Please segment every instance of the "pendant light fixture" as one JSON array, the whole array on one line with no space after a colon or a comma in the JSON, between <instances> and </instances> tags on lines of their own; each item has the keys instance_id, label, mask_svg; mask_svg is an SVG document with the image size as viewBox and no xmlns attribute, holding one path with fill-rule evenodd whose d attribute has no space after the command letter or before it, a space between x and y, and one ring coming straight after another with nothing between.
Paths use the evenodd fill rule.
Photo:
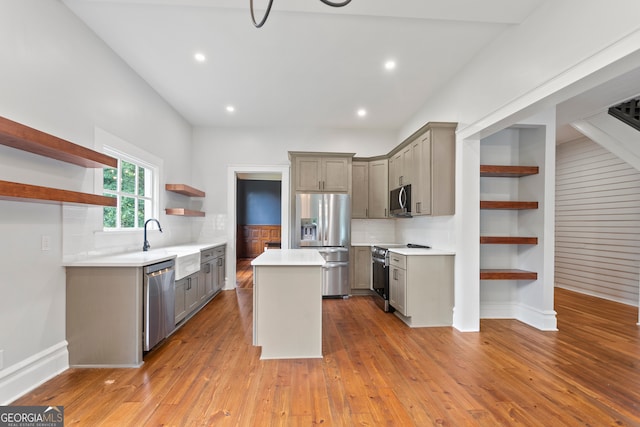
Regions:
<instances>
[{"instance_id":1,"label":"pendant light fixture","mask_svg":"<svg viewBox=\"0 0 640 427\"><path fill-rule=\"evenodd\" d=\"M266 21L270 13L271 8L274 0L269 0L268 5L262 20L258 23L255 17L254 10L253 0L250 0L250 11L252 20L255 27L258 28L262 27ZM341 7L345 6L351 2L351 0L347 0L340 2L334 2L327 0L319 0L323 3L329 6L334 7Z\"/></svg>"}]
</instances>

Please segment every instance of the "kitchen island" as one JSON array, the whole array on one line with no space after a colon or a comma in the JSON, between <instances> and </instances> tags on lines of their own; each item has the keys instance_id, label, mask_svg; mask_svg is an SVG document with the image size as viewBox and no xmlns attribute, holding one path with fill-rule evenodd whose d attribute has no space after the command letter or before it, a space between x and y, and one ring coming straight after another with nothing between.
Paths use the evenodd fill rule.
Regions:
<instances>
[{"instance_id":1,"label":"kitchen island","mask_svg":"<svg viewBox=\"0 0 640 427\"><path fill-rule=\"evenodd\" d=\"M325 262L322 256L315 249L271 249L266 251L251 262L254 269L253 345L262 347L261 359L322 358L322 268Z\"/></svg>"}]
</instances>

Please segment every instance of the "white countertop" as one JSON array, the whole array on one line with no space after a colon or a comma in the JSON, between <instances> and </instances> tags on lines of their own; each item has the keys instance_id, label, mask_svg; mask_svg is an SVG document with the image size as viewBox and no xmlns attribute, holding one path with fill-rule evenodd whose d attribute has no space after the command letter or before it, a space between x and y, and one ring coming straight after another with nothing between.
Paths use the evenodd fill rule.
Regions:
<instances>
[{"instance_id":1,"label":"white countertop","mask_svg":"<svg viewBox=\"0 0 640 427\"><path fill-rule=\"evenodd\" d=\"M403 255L410 255L412 256L417 255L421 256L438 255L455 255L455 252L436 249L430 248L432 249L416 248L397 247L399 248L390 248L389 252L398 254Z\"/></svg>"},{"instance_id":2,"label":"white countertop","mask_svg":"<svg viewBox=\"0 0 640 427\"><path fill-rule=\"evenodd\" d=\"M66 267L141 267L175 258L179 256L186 255L208 249L225 244L227 241L220 241L209 243L193 243L182 245L171 246L162 248L152 249L146 252L141 250L134 252L98 256L62 263Z\"/></svg>"},{"instance_id":3,"label":"white countertop","mask_svg":"<svg viewBox=\"0 0 640 427\"><path fill-rule=\"evenodd\" d=\"M268 249L252 261L250 265L257 266L323 266L325 262L324 258L320 255L318 251L314 249Z\"/></svg>"}]
</instances>

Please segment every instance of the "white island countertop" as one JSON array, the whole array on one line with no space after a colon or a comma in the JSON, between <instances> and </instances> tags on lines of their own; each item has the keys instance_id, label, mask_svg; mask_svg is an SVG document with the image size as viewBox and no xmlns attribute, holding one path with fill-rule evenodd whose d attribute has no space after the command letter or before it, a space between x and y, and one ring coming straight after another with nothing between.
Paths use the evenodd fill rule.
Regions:
<instances>
[{"instance_id":1,"label":"white island countertop","mask_svg":"<svg viewBox=\"0 0 640 427\"><path fill-rule=\"evenodd\" d=\"M251 262L251 266L323 266L325 262L324 258L320 255L318 251L313 249L268 249Z\"/></svg>"},{"instance_id":2,"label":"white island countertop","mask_svg":"<svg viewBox=\"0 0 640 427\"><path fill-rule=\"evenodd\" d=\"M204 250L225 244L226 240L217 242L205 243L192 243L161 248L153 249L146 251L141 250L132 252L96 256L67 262L63 262L63 266L68 267L142 267L168 260L191 253L195 253Z\"/></svg>"}]
</instances>

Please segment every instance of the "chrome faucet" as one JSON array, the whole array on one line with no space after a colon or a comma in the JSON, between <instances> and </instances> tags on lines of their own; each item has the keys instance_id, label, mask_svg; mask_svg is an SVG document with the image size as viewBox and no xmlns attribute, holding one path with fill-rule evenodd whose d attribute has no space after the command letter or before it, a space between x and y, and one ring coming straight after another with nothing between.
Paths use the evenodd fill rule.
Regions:
<instances>
[{"instance_id":1,"label":"chrome faucet","mask_svg":"<svg viewBox=\"0 0 640 427\"><path fill-rule=\"evenodd\" d=\"M150 245L147 239L147 225L150 221L154 221L158 226L159 227L159 231L162 232L162 229L160 224L158 220L153 218L151 218L146 221L144 225L144 238L143 251L147 251L150 247Z\"/></svg>"}]
</instances>

